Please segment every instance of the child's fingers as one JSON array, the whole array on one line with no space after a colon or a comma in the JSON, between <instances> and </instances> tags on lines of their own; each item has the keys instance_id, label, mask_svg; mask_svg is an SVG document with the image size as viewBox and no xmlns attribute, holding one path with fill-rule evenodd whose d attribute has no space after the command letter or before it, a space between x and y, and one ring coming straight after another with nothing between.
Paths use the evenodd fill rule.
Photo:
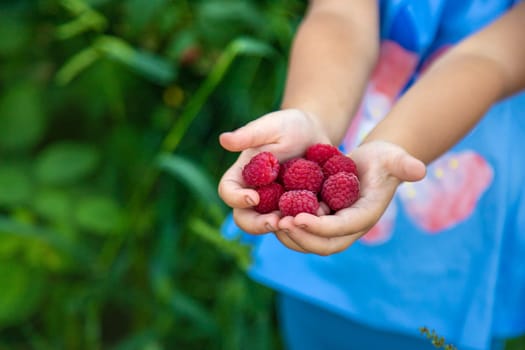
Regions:
<instances>
[{"instance_id":1,"label":"child's fingers","mask_svg":"<svg viewBox=\"0 0 525 350\"><path fill-rule=\"evenodd\" d=\"M279 241L288 248L298 252L304 253L308 253L308 251L307 251L293 241L285 231L284 231L279 230L274 233Z\"/></svg>"},{"instance_id":2,"label":"child's fingers","mask_svg":"<svg viewBox=\"0 0 525 350\"><path fill-rule=\"evenodd\" d=\"M252 209L247 209L237 208L233 210L233 217L236 224L243 230L251 234L263 234L275 231L279 220L279 216L275 212L266 214L260 214Z\"/></svg>"},{"instance_id":3,"label":"child's fingers","mask_svg":"<svg viewBox=\"0 0 525 350\"><path fill-rule=\"evenodd\" d=\"M219 195L225 203L229 206L233 208L247 208L252 207L258 204L259 200L258 194L255 190L247 188L242 187L237 181L227 178L223 178L219 183L218 190Z\"/></svg>"},{"instance_id":4,"label":"child's fingers","mask_svg":"<svg viewBox=\"0 0 525 350\"><path fill-rule=\"evenodd\" d=\"M330 237L330 238L314 235L304 230L296 229L289 230L285 230L286 234L293 242L304 250L308 252L323 256L331 255L345 250L352 244L362 236L363 232L356 233L356 234L339 237Z\"/></svg>"},{"instance_id":5,"label":"child's fingers","mask_svg":"<svg viewBox=\"0 0 525 350\"><path fill-rule=\"evenodd\" d=\"M400 153L390 161L390 170L392 174L402 181L418 181L424 178L426 172L426 168L425 164L421 161L413 157L407 153Z\"/></svg>"},{"instance_id":6,"label":"child's fingers","mask_svg":"<svg viewBox=\"0 0 525 350\"><path fill-rule=\"evenodd\" d=\"M293 223L293 217L287 216L280 219L278 223L278 228L275 232L277 239L284 245L289 248L298 252L306 253L308 252L290 238L289 235L288 229L282 229L280 228L290 227L294 228Z\"/></svg>"},{"instance_id":7,"label":"child's fingers","mask_svg":"<svg viewBox=\"0 0 525 350\"><path fill-rule=\"evenodd\" d=\"M258 204L259 200L258 193L253 189L242 187L244 185L240 183L242 168L237 161L236 163L225 172L218 184L218 191L219 195L227 205L233 208L247 208Z\"/></svg>"},{"instance_id":8,"label":"child's fingers","mask_svg":"<svg viewBox=\"0 0 525 350\"><path fill-rule=\"evenodd\" d=\"M240 128L231 132L226 132L220 135L219 140L221 146L230 151L235 152L239 152L250 148L254 148L275 143L277 142L281 131L281 125L273 112L264 116L251 122Z\"/></svg>"},{"instance_id":9,"label":"child's fingers","mask_svg":"<svg viewBox=\"0 0 525 350\"><path fill-rule=\"evenodd\" d=\"M363 198L356 202L352 207L341 210L334 215L329 215L317 216L301 214L297 215L294 219L294 225L300 227L309 232L318 236L327 238L344 236L369 230L379 219L383 211L382 208L370 208L363 204L359 203L359 201L366 202Z\"/></svg>"},{"instance_id":10,"label":"child's fingers","mask_svg":"<svg viewBox=\"0 0 525 350\"><path fill-rule=\"evenodd\" d=\"M411 155L398 145L384 141L371 141L361 145L356 149L352 151L350 155L362 170L368 171L378 166L384 169L385 172L402 181L418 181L425 177L426 171L426 167L424 163Z\"/></svg>"}]
</instances>

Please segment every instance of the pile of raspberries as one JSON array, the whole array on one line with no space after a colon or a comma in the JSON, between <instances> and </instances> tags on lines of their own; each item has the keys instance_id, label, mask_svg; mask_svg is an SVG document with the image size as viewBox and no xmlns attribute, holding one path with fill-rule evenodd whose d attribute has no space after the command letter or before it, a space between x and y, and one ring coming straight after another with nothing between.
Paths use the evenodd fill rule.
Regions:
<instances>
[{"instance_id":1,"label":"pile of raspberries","mask_svg":"<svg viewBox=\"0 0 525 350\"><path fill-rule=\"evenodd\" d=\"M318 143L308 147L302 157L293 158L281 163L272 152L262 152L257 154L243 167L242 174L245 184L259 193L260 202L253 209L260 213L267 213L279 210L282 216L294 216L302 212L317 215L321 200L334 212L350 206L359 198L360 187L356 165L353 160L331 145Z\"/></svg>"}]
</instances>

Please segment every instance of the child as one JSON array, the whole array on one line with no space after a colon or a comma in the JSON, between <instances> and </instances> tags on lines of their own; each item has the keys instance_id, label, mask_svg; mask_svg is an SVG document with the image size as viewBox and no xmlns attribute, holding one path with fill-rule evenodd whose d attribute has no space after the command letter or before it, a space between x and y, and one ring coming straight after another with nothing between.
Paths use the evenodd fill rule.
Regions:
<instances>
[{"instance_id":1,"label":"child","mask_svg":"<svg viewBox=\"0 0 525 350\"><path fill-rule=\"evenodd\" d=\"M525 262L525 237L519 232L525 228L525 160L518 142L525 136L524 95L507 99L485 113L493 104L525 87L524 48L517 45L520 26L525 20L525 5L517 5L499 20L494 21L512 6L511 1L380 1L317 0L312 2L294 41L282 110L270 113L233 132L221 135L221 144L230 151L242 151L236 163L225 173L218 188L222 198L232 207L237 226L252 234L275 232L257 240L251 276L280 292L280 315L285 338L290 349L424 349L432 346L416 334L419 327L429 326L462 349L496 349L499 339L525 332ZM252 155L266 149L284 160L301 154L308 145L319 142L338 144L351 153L359 168L363 197L352 207L328 216L301 215L281 218L275 213L260 215L249 208L259 201L254 191L241 187L240 170ZM470 33L475 34L443 53Z\"/></svg>"}]
</instances>

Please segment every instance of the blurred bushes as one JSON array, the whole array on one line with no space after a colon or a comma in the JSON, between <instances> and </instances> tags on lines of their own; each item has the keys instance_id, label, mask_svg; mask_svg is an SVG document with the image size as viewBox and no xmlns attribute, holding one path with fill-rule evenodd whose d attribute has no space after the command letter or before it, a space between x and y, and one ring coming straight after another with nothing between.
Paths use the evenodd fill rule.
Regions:
<instances>
[{"instance_id":1,"label":"blurred bushes","mask_svg":"<svg viewBox=\"0 0 525 350\"><path fill-rule=\"evenodd\" d=\"M216 140L220 131L232 129L278 106L289 42L304 5L301 1L214 0L21 0L0 2L0 328L0 349L277 349L280 343L275 334L271 293L243 276L250 254L245 246L220 238L219 227L228 211L216 194L217 180L236 155L221 150Z\"/></svg>"}]
</instances>

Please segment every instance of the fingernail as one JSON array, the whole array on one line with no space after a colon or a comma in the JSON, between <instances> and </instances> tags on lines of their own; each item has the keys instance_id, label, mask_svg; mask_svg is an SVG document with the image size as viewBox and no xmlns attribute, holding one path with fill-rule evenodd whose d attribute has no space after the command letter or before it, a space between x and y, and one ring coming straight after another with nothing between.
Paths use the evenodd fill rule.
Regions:
<instances>
[{"instance_id":1,"label":"fingernail","mask_svg":"<svg viewBox=\"0 0 525 350\"><path fill-rule=\"evenodd\" d=\"M245 199L246 203L250 206L254 206L255 204L255 203L251 198L250 196L246 196Z\"/></svg>"}]
</instances>

